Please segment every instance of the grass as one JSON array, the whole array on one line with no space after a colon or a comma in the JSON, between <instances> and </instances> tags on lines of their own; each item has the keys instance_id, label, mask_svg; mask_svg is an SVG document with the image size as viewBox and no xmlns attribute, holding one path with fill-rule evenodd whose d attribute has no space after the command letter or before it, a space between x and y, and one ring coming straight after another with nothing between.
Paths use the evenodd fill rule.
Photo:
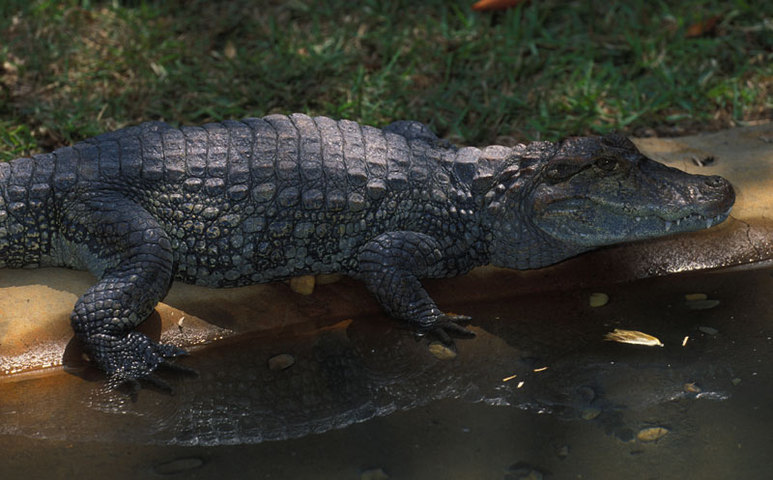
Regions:
<instances>
[{"instance_id":1,"label":"grass","mask_svg":"<svg viewBox=\"0 0 773 480\"><path fill-rule=\"evenodd\" d=\"M210 1L147 1L5 0L0 7L0 158L7 159L68 144L100 132L147 120L187 123L296 111L348 118L378 126L404 117L427 122L441 135L461 143L482 144L620 130L632 134L674 134L726 127L773 116L773 2L692 0L679 2L644 0L601 2L534 0L521 7L493 14L472 12L471 1L442 0L417 2L363 0L355 4L342 0ZM689 26L717 15L720 19L712 33L688 38Z\"/></svg>"}]
</instances>

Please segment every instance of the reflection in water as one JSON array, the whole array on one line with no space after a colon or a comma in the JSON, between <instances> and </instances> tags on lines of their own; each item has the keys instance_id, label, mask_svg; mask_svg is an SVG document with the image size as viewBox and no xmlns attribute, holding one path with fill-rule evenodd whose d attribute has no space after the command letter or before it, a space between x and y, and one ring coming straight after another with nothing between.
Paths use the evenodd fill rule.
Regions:
<instances>
[{"instance_id":1,"label":"reflection in water","mask_svg":"<svg viewBox=\"0 0 773 480\"><path fill-rule=\"evenodd\" d=\"M475 339L457 341L458 356L450 360L439 360L429 352L426 342L384 317L349 320L302 335L254 333L236 336L200 349L180 362L201 372L194 378L168 373L163 376L177 389L173 396L151 389L141 391L134 402L125 393L102 390L100 381L90 381L58 371L7 377L0 382L0 446L6 447L16 438L98 442L102 449L121 451L128 445L247 445L273 440L259 451L271 452L273 461L288 468L295 463L292 457L279 455L274 447L304 445L288 439L309 439L319 457L308 459L325 465L337 447L323 440L332 435L347 448L376 441L371 448L395 469L405 462L403 446L427 441L414 424L447 425L464 418L482 434L477 438L485 463L502 473L523 459L553 472L595 472L596 478L632 461L631 478L645 478L654 462L676 468L663 455L668 451L672 461L702 450L708 440L729 459L740 452L723 450L738 443L730 432L745 428L744 439L765 438L763 425L771 421L771 322L773 279L766 270L752 270L669 277L607 288L610 304L595 309L587 305L588 291L550 292L529 297L456 308L457 312L474 315ZM666 345L662 348L603 342L604 335L615 328L634 329L654 334ZM525 454L519 442L544 435L550 425L550 451ZM690 309L683 295L702 291L719 301L706 310ZM754 467L771 463L762 453L772 445L743 441L745 458L761 459ZM409 439L385 434L377 417L390 418L413 436ZM165 459L165 469L184 461L205 465L197 455L181 455L182 460ZM636 436L649 428L666 435L648 444ZM271 370L268 360L284 353L292 360ZM237 451L221 450L223 458L233 458ZM442 460L452 465L459 460L451 454ZM502 445L512 457L501 458ZM680 473L694 472L682 464ZM444 447L454 452L457 444Z\"/></svg>"},{"instance_id":2,"label":"reflection in water","mask_svg":"<svg viewBox=\"0 0 773 480\"><path fill-rule=\"evenodd\" d=\"M46 376L2 384L3 390L13 390L18 402L4 402L2 414L13 411L18 423L2 425L6 433L31 434L40 437L76 439L106 439L125 442L184 444L234 444L293 438L343 427L353 423L426 404L436 399L455 398L506 405L519 401L514 391L516 382L501 382L503 377L528 370L514 348L480 329L476 339L458 344L458 357L453 360L439 360L430 355L425 341L381 318L355 322L346 321L305 336L276 337L263 335L235 337L196 352L183 363L200 371L200 378L174 378L176 393L172 396L150 390L141 391L134 402L127 393L105 390L96 382L83 382L63 374ZM278 354L289 354L295 361L289 368L271 370L268 360Z\"/></svg>"},{"instance_id":3,"label":"reflection in water","mask_svg":"<svg viewBox=\"0 0 773 480\"><path fill-rule=\"evenodd\" d=\"M73 440L107 440L123 442L201 445L238 444L295 438L342 427L401 410L411 409L441 399L461 399L496 406L513 406L572 419L598 415L602 421L619 420L614 413L624 407L639 407L692 395L682 389L685 379L700 380L704 387L712 382L692 365L666 369L660 361L630 364L590 357L586 351L579 355L556 356L554 352L544 352L538 357L551 360L548 368L503 339L475 326L476 339L457 341L458 356L451 360L439 360L430 353L426 342L382 317L358 321L348 320L308 335L279 337L268 335L233 337L197 352L183 363L200 371L200 378L174 378L176 393L171 396L152 390L143 390L134 399L125 392L104 389L101 381L83 382L64 374L39 377L1 385L14 394L0 393L5 398L17 397L18 402L4 401L3 414L12 411L17 423L5 423L3 432ZM270 369L269 359L279 354L289 355L295 362L285 369ZM499 322L502 338L512 334L512 323ZM701 394L723 399L723 393L711 391ZM555 338L556 344L545 347L559 348L561 339ZM632 432L622 431L624 439Z\"/></svg>"}]
</instances>

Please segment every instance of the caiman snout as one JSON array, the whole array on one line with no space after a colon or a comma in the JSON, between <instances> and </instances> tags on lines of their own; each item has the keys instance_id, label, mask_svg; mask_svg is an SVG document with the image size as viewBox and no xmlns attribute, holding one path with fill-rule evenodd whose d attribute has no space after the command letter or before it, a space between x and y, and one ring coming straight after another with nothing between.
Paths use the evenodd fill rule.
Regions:
<instances>
[{"instance_id":1,"label":"caiman snout","mask_svg":"<svg viewBox=\"0 0 773 480\"><path fill-rule=\"evenodd\" d=\"M701 191L707 200L713 203L716 202L717 209L721 211L727 211L733 206L735 199L735 193L733 188L729 181L722 177L714 175L716 176L706 176L703 181L705 188Z\"/></svg>"}]
</instances>

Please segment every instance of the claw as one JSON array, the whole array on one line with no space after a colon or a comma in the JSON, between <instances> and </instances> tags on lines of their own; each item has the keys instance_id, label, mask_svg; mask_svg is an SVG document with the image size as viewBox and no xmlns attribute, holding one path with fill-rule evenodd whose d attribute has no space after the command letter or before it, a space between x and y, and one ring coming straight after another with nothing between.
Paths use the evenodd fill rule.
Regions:
<instances>
[{"instance_id":1,"label":"claw","mask_svg":"<svg viewBox=\"0 0 773 480\"><path fill-rule=\"evenodd\" d=\"M146 384L157 389L169 394L174 394L175 390L172 385L154 373L150 373L140 377L129 377L119 374L114 374L109 377L107 383L107 387L112 390L125 389L131 400L136 402L143 384ZM192 368L170 362L166 360L161 360L158 365L159 367L178 373L195 376L199 375L198 371Z\"/></svg>"},{"instance_id":2,"label":"claw","mask_svg":"<svg viewBox=\"0 0 773 480\"><path fill-rule=\"evenodd\" d=\"M453 341L449 334L445 331L443 326L440 326L434 329L430 332L439 339L438 340L445 345L452 345Z\"/></svg>"},{"instance_id":3,"label":"claw","mask_svg":"<svg viewBox=\"0 0 773 480\"><path fill-rule=\"evenodd\" d=\"M464 323L471 321L472 317L466 315L462 315L447 313L443 313L437 320L436 326L446 332L444 333L466 337L474 337L476 336L474 332L458 324L461 322Z\"/></svg>"},{"instance_id":4,"label":"claw","mask_svg":"<svg viewBox=\"0 0 773 480\"><path fill-rule=\"evenodd\" d=\"M448 322L441 325L439 328L444 330L450 333L455 334L462 337L472 338L476 336L475 332L452 322Z\"/></svg>"},{"instance_id":5,"label":"claw","mask_svg":"<svg viewBox=\"0 0 773 480\"><path fill-rule=\"evenodd\" d=\"M95 346L92 352L92 358L108 375L107 386L112 389L118 389L125 385L132 399L136 400L141 384L145 383L165 392L172 393L173 389L171 385L154 374L158 367L163 367L180 373L199 375L196 371L190 368L170 362L169 359L189 355L185 350L170 344L157 344L144 335L138 332L131 332L124 337L113 337L105 335L93 335Z\"/></svg>"},{"instance_id":6,"label":"claw","mask_svg":"<svg viewBox=\"0 0 773 480\"><path fill-rule=\"evenodd\" d=\"M477 336L474 332L458 324L457 322L468 322L472 319L470 316L444 313L440 313L430 324L425 326L417 331L417 335L424 335L429 333L435 337L441 342L446 345L451 345L454 343L452 337L471 338Z\"/></svg>"}]
</instances>

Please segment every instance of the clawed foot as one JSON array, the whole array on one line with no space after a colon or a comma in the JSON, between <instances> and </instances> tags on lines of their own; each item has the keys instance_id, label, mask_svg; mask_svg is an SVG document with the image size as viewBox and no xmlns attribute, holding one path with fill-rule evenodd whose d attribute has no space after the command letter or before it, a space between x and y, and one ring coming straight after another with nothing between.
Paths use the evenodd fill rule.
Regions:
<instances>
[{"instance_id":1,"label":"clawed foot","mask_svg":"<svg viewBox=\"0 0 773 480\"><path fill-rule=\"evenodd\" d=\"M458 324L468 322L472 320L471 316L444 313L440 312L438 315L434 316L430 322L422 322L417 332L420 335L432 335L446 345L452 345L453 341L452 337L471 338L477 336L474 332Z\"/></svg>"},{"instance_id":2,"label":"clawed foot","mask_svg":"<svg viewBox=\"0 0 773 480\"><path fill-rule=\"evenodd\" d=\"M188 374L197 374L195 370L169 362L168 359L186 355L186 351L169 344L158 344L139 332L131 332L124 337L116 337L102 334L91 336L88 340L89 352L93 360L108 376L108 387L115 389L127 384L133 397L141 387L141 383L145 383L170 393L174 390L168 383L153 373L160 367Z\"/></svg>"},{"instance_id":3,"label":"clawed foot","mask_svg":"<svg viewBox=\"0 0 773 480\"><path fill-rule=\"evenodd\" d=\"M130 396L135 402L139 392L142 388L142 385L145 384L169 394L174 394L174 388L166 381L154 373L150 373L142 377L136 378L127 378L122 375L110 375L107 384L109 389L118 389L125 386L128 390ZM198 376L198 371L194 369L170 362L164 358L158 365L158 369L162 369L193 376ZM189 355L185 352L177 356Z\"/></svg>"}]
</instances>

